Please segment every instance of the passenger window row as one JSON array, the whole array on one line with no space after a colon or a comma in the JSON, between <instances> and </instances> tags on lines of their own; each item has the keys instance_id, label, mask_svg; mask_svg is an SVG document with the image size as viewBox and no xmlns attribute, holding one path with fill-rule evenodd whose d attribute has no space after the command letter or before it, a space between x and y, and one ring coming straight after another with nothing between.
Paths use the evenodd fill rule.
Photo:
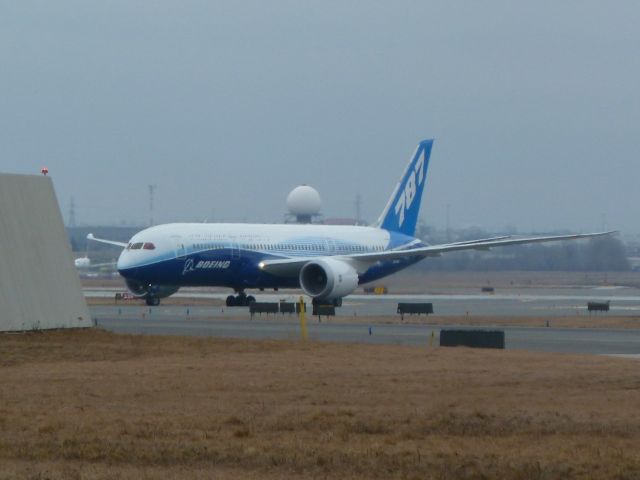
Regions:
<instances>
[{"instance_id":1,"label":"passenger window row","mask_svg":"<svg viewBox=\"0 0 640 480\"><path fill-rule=\"evenodd\" d=\"M261 244L240 244L239 247L244 249L259 250L286 250L323 252L326 251L326 245L322 244ZM383 251L384 247L376 246L370 248L360 245L352 245L348 246L342 245L335 246L335 251L339 253L345 253L349 252L362 253L377 251ZM157 247L151 242L136 242L127 244L127 250L137 250L141 249L148 250L153 250ZM206 249L222 249L226 245L219 243L198 243L191 246L195 249L203 250Z\"/></svg>"},{"instance_id":2,"label":"passenger window row","mask_svg":"<svg viewBox=\"0 0 640 480\"><path fill-rule=\"evenodd\" d=\"M202 250L220 249L224 248L224 244L216 243L198 243L191 246L195 249Z\"/></svg>"},{"instance_id":3,"label":"passenger window row","mask_svg":"<svg viewBox=\"0 0 640 480\"><path fill-rule=\"evenodd\" d=\"M141 249L148 250L153 250L156 248L154 244L150 242L137 242L135 243L129 243L127 246L127 250L137 250Z\"/></svg>"}]
</instances>

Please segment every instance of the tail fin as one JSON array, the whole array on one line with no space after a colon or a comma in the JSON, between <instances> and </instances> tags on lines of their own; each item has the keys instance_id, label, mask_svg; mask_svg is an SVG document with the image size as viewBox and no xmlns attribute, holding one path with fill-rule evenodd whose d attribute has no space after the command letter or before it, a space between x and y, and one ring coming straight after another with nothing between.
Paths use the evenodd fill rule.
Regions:
<instances>
[{"instance_id":1,"label":"tail fin","mask_svg":"<svg viewBox=\"0 0 640 480\"><path fill-rule=\"evenodd\" d=\"M420 142L414 155L408 165L380 217L377 223L377 227L411 236L414 236L423 191L426 180L428 166L433 140L425 140Z\"/></svg>"}]
</instances>

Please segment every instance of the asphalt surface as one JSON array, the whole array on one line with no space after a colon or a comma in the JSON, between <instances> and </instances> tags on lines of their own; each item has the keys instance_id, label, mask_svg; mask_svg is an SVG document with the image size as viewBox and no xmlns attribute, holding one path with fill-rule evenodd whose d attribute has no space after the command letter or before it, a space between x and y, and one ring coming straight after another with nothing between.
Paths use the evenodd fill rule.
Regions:
<instances>
[{"instance_id":1,"label":"asphalt surface","mask_svg":"<svg viewBox=\"0 0 640 480\"><path fill-rule=\"evenodd\" d=\"M559 288L531 288L500 290L493 294L462 290L454 293L438 293L419 295L351 295L345 298L343 306L340 310L342 316L395 315L398 302L432 302L437 315L473 315L492 316L496 315L531 316L570 316L586 313L588 301L611 301L611 315L640 315L640 289L627 287L561 287ZM258 301L275 302L280 300L295 301L299 300L299 294L283 292L272 293L260 292L250 292ZM174 298L187 297L213 299L224 301L229 293L179 291ZM85 296L90 297L106 297L113 298L115 291L104 289L85 289Z\"/></svg>"},{"instance_id":2,"label":"asphalt surface","mask_svg":"<svg viewBox=\"0 0 640 480\"><path fill-rule=\"evenodd\" d=\"M252 321L246 308L162 306L149 308L138 305L96 306L91 308L92 315L99 326L115 332L128 333L167 335L212 336L258 339L300 339L300 323L295 315L256 315ZM500 327L505 332L506 348L536 351L597 354L616 354L635 355L640 354L640 330L586 329L578 328ZM432 325L398 324L384 324L368 325L363 317L353 323L352 316L340 309L340 316L319 323L316 317L307 317L307 326L310 339L318 341L416 345L439 344L439 331L443 328L475 329L479 327L463 327Z\"/></svg>"}]
</instances>

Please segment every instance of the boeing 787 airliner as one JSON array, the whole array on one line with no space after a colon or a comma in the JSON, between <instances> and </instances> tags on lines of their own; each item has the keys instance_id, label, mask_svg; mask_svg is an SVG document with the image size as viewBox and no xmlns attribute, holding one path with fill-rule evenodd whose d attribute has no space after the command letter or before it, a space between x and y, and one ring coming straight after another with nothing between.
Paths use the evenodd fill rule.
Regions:
<instances>
[{"instance_id":1,"label":"boeing 787 airliner","mask_svg":"<svg viewBox=\"0 0 640 480\"><path fill-rule=\"evenodd\" d=\"M246 306L255 299L244 292L248 289L300 288L316 302L330 302L337 305L360 285L377 280L403 269L427 257L460 250L487 250L492 247L592 237L606 235L613 232L524 238L498 237L438 245L427 245L414 236L432 148L433 140L421 141L375 226L334 226L307 224L231 224L177 223L154 226L135 234L128 243L99 239L89 233L88 239L124 248L117 262L117 268L133 295L146 299L147 305L158 305L161 298L171 295L183 286L220 286L232 288L237 293L227 298L227 306Z\"/></svg>"}]
</instances>

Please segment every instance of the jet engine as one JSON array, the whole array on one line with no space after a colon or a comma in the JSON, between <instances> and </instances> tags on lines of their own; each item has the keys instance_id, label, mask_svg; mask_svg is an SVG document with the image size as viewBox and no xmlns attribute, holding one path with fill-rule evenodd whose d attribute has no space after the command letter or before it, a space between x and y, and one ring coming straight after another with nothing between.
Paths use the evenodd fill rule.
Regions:
<instances>
[{"instance_id":1,"label":"jet engine","mask_svg":"<svg viewBox=\"0 0 640 480\"><path fill-rule=\"evenodd\" d=\"M358 275L356 271L352 266L345 262L340 260L328 258L313 260L305 264L300 271L299 280L302 290L308 295L314 298L330 300L343 297L353 292L358 287Z\"/></svg>"},{"instance_id":2,"label":"jet engine","mask_svg":"<svg viewBox=\"0 0 640 480\"><path fill-rule=\"evenodd\" d=\"M154 285L133 280L127 278L126 282L126 286L133 295L140 298L165 298L175 293L179 290L179 286Z\"/></svg>"}]
</instances>

